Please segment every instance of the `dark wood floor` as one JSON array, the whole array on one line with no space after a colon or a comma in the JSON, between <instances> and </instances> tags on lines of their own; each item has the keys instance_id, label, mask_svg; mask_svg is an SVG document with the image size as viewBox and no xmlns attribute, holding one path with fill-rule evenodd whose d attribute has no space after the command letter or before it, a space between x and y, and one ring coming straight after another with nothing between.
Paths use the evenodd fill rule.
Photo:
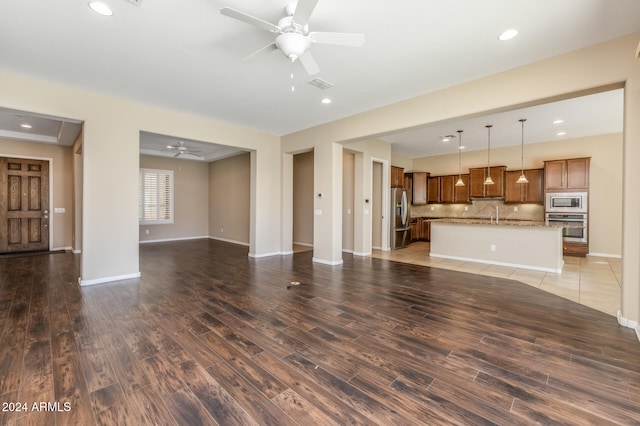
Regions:
<instances>
[{"instance_id":1,"label":"dark wood floor","mask_svg":"<svg viewBox=\"0 0 640 426\"><path fill-rule=\"evenodd\" d=\"M0 259L0 394L3 405L0 424L115 425L170 424L272 425L421 424L640 424L640 346L632 329L620 328L612 317L515 281L346 255L343 267L312 264L310 252L262 259L248 259L246 247L208 240L141 245L141 279L78 288L78 257L72 254ZM287 288L292 280L302 284Z\"/></svg>"}]
</instances>

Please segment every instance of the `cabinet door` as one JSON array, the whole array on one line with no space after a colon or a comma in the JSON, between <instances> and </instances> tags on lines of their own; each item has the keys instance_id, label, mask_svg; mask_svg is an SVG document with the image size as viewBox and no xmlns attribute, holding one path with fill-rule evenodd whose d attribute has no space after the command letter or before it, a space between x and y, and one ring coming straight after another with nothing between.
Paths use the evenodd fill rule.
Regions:
<instances>
[{"instance_id":1,"label":"cabinet door","mask_svg":"<svg viewBox=\"0 0 640 426\"><path fill-rule=\"evenodd\" d=\"M579 158L577 159L572 159L566 160L567 166L566 165L567 175L567 189L572 190L578 190L576 189L587 190L589 187L589 158Z\"/></svg>"},{"instance_id":2,"label":"cabinet door","mask_svg":"<svg viewBox=\"0 0 640 426\"><path fill-rule=\"evenodd\" d=\"M495 183L492 185L486 185L485 194L486 197L504 197L504 180L505 166L498 166L496 167L491 167L490 171L492 179Z\"/></svg>"},{"instance_id":3,"label":"cabinet door","mask_svg":"<svg viewBox=\"0 0 640 426\"><path fill-rule=\"evenodd\" d=\"M485 173L486 169L482 168L474 168L469 170L470 180L469 186L470 188L470 198L481 198L485 196L484 187Z\"/></svg>"},{"instance_id":4,"label":"cabinet door","mask_svg":"<svg viewBox=\"0 0 640 426\"><path fill-rule=\"evenodd\" d=\"M415 205L422 205L427 203L427 181L428 173L424 172L414 172L412 181L413 187L412 191L413 197L412 203Z\"/></svg>"},{"instance_id":5,"label":"cabinet door","mask_svg":"<svg viewBox=\"0 0 640 426\"><path fill-rule=\"evenodd\" d=\"M467 174L460 175L465 186L454 186L454 203L469 203L470 201L469 195L470 191L469 184L469 175ZM457 181L458 176L454 176L454 179Z\"/></svg>"},{"instance_id":6,"label":"cabinet door","mask_svg":"<svg viewBox=\"0 0 640 426\"><path fill-rule=\"evenodd\" d=\"M423 220L421 225L422 231L422 239L426 241L430 241L430 221L426 220Z\"/></svg>"},{"instance_id":7,"label":"cabinet door","mask_svg":"<svg viewBox=\"0 0 640 426\"><path fill-rule=\"evenodd\" d=\"M562 190L566 189L566 160L556 160L554 161L546 161L544 171L544 178L545 190L551 191L556 190Z\"/></svg>"},{"instance_id":8,"label":"cabinet door","mask_svg":"<svg viewBox=\"0 0 640 426\"><path fill-rule=\"evenodd\" d=\"M428 177L428 203L440 203L440 177Z\"/></svg>"},{"instance_id":9,"label":"cabinet door","mask_svg":"<svg viewBox=\"0 0 640 426\"><path fill-rule=\"evenodd\" d=\"M404 169L395 166L391 166L391 187L403 187L404 183Z\"/></svg>"},{"instance_id":10,"label":"cabinet door","mask_svg":"<svg viewBox=\"0 0 640 426\"><path fill-rule=\"evenodd\" d=\"M505 174L505 203L521 203L524 199L524 194L525 192L524 187L527 184L518 184L517 181L520 176L521 171L506 171ZM525 174L529 180L529 176L525 173Z\"/></svg>"},{"instance_id":11,"label":"cabinet door","mask_svg":"<svg viewBox=\"0 0 640 426\"><path fill-rule=\"evenodd\" d=\"M544 169L531 169L529 170L525 170L525 175L529 181L525 187L524 202L532 204L544 204Z\"/></svg>"},{"instance_id":12,"label":"cabinet door","mask_svg":"<svg viewBox=\"0 0 640 426\"><path fill-rule=\"evenodd\" d=\"M440 198L442 203L453 203L454 199L454 176L450 175L446 176L440 176Z\"/></svg>"},{"instance_id":13,"label":"cabinet door","mask_svg":"<svg viewBox=\"0 0 640 426\"><path fill-rule=\"evenodd\" d=\"M411 233L411 241L417 241L422 238L421 237L420 233L421 229L420 228L419 223L421 219L412 219L410 223Z\"/></svg>"}]
</instances>

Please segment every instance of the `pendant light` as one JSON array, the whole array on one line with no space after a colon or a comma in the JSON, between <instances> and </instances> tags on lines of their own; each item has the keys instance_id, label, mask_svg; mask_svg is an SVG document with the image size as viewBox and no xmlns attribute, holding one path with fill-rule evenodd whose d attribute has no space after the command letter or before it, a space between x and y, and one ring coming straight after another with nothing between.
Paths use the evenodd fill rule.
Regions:
<instances>
[{"instance_id":1,"label":"pendant light","mask_svg":"<svg viewBox=\"0 0 640 426\"><path fill-rule=\"evenodd\" d=\"M488 129L488 149L487 174L486 180L484 181L484 185L491 185L495 184L491 177L490 172L490 132L492 125L488 125L484 126Z\"/></svg>"},{"instance_id":2,"label":"pendant light","mask_svg":"<svg viewBox=\"0 0 640 426\"><path fill-rule=\"evenodd\" d=\"M462 139L462 134L463 130L458 130L459 136L458 156L459 168L459 177L455 185L456 186L460 187L465 185L461 177L461 159Z\"/></svg>"},{"instance_id":3,"label":"pendant light","mask_svg":"<svg viewBox=\"0 0 640 426\"><path fill-rule=\"evenodd\" d=\"M524 123L527 119L520 119L522 129L521 148L521 174L516 183L521 184L528 183L528 181L524 173L524 157L523 153L524 137Z\"/></svg>"}]
</instances>

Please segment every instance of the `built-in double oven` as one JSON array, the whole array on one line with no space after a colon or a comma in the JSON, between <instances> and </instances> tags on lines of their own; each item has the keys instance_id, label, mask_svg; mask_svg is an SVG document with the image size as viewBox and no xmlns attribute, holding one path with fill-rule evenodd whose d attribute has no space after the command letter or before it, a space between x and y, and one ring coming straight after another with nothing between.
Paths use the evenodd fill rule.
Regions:
<instances>
[{"instance_id":1,"label":"built-in double oven","mask_svg":"<svg viewBox=\"0 0 640 426\"><path fill-rule=\"evenodd\" d=\"M563 228L563 240L567 242L588 243L588 217L587 213L588 205L588 194L585 192L577 192L575 193L547 193L545 203L545 219L547 223L562 226Z\"/></svg>"}]
</instances>

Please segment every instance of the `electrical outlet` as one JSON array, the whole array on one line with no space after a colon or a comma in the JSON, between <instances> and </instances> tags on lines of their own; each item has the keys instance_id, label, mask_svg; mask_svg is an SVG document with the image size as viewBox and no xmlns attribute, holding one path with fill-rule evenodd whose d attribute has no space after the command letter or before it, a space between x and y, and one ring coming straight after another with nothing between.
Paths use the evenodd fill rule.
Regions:
<instances>
[{"instance_id":1,"label":"electrical outlet","mask_svg":"<svg viewBox=\"0 0 640 426\"><path fill-rule=\"evenodd\" d=\"M149 229L146 229L145 232L146 235L149 235L150 231Z\"/></svg>"},{"instance_id":2,"label":"electrical outlet","mask_svg":"<svg viewBox=\"0 0 640 426\"><path fill-rule=\"evenodd\" d=\"M221 226L220 231L222 234L224 231L224 230Z\"/></svg>"},{"instance_id":3,"label":"electrical outlet","mask_svg":"<svg viewBox=\"0 0 640 426\"><path fill-rule=\"evenodd\" d=\"M496 246L495 244L491 244L490 246L490 250L491 252L495 252L496 250Z\"/></svg>"},{"instance_id":4,"label":"electrical outlet","mask_svg":"<svg viewBox=\"0 0 640 426\"><path fill-rule=\"evenodd\" d=\"M518 207L516 206L514 206L513 210L514 212L518 212Z\"/></svg>"},{"instance_id":5,"label":"electrical outlet","mask_svg":"<svg viewBox=\"0 0 640 426\"><path fill-rule=\"evenodd\" d=\"M464 206L464 211L468 211L468 206Z\"/></svg>"}]
</instances>

